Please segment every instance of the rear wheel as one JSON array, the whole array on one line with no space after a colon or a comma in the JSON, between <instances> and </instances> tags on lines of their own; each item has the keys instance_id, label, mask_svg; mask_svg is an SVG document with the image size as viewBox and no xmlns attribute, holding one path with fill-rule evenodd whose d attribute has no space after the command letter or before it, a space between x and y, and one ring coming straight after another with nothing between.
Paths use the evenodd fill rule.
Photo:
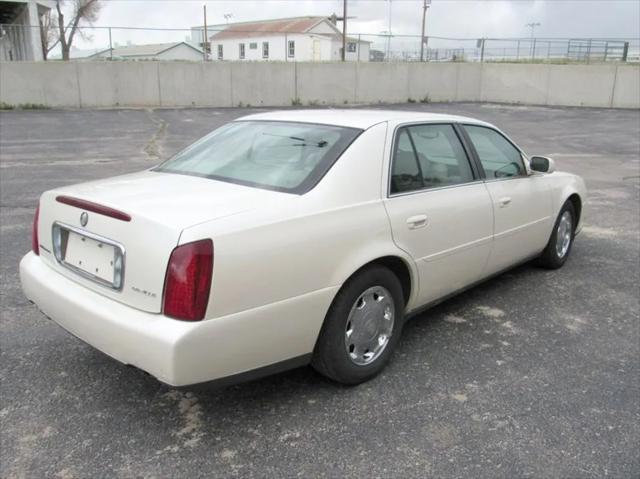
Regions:
<instances>
[{"instance_id":1,"label":"rear wheel","mask_svg":"<svg viewBox=\"0 0 640 479\"><path fill-rule=\"evenodd\" d=\"M326 317L313 354L312 365L318 372L338 382L345 384L358 384L375 376L384 368L397 344L403 325L404 302L401 285L397 277L387 268L375 265L365 269L349 280L338 293Z\"/></svg>"},{"instance_id":2,"label":"rear wheel","mask_svg":"<svg viewBox=\"0 0 640 479\"><path fill-rule=\"evenodd\" d=\"M539 264L543 267L550 269L556 269L561 267L566 261L570 253L575 233L576 219L575 210L571 202L567 201L563 206L557 218L552 234L546 247L539 259Z\"/></svg>"}]
</instances>

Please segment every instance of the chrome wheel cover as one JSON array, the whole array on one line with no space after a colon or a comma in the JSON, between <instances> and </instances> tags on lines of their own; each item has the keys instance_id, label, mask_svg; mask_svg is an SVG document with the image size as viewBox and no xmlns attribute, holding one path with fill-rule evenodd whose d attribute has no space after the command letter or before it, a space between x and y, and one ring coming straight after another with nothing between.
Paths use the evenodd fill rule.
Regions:
<instances>
[{"instance_id":1,"label":"chrome wheel cover","mask_svg":"<svg viewBox=\"0 0 640 479\"><path fill-rule=\"evenodd\" d=\"M559 258L563 258L567 253L571 243L573 231L572 218L570 211L565 211L562 215L557 228L556 243L556 253Z\"/></svg>"},{"instance_id":2,"label":"chrome wheel cover","mask_svg":"<svg viewBox=\"0 0 640 479\"><path fill-rule=\"evenodd\" d=\"M392 334L395 318L395 304L389 291L381 286L374 286L364 291L354 303L348 316L345 328L345 346L347 354L353 363L362 366L370 364L380 356L388 344Z\"/></svg>"}]
</instances>

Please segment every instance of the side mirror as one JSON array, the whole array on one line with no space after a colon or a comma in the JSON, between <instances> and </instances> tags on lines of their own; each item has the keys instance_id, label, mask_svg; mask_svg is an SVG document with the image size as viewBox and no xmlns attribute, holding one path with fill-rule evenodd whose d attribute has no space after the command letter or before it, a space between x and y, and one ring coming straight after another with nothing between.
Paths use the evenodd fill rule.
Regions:
<instances>
[{"instance_id":1,"label":"side mirror","mask_svg":"<svg viewBox=\"0 0 640 479\"><path fill-rule=\"evenodd\" d=\"M551 173L555 171L555 164L553 159L547 157L537 156L532 156L529 161L531 170L538 172L547 173Z\"/></svg>"}]
</instances>

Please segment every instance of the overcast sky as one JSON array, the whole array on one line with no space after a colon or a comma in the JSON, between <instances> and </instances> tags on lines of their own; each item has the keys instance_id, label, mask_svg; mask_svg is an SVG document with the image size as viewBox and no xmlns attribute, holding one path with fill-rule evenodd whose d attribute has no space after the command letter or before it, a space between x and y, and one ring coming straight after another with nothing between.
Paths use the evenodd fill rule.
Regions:
<instances>
[{"instance_id":1,"label":"overcast sky","mask_svg":"<svg viewBox=\"0 0 640 479\"><path fill-rule=\"evenodd\" d=\"M432 35L463 37L494 36L528 36L525 23L538 22L542 24L536 32L542 36L564 37L587 36L640 36L640 0L634 0L465 0L433 0L428 13L428 28ZM232 22L305 15L329 15L334 12L341 14L342 0L289 0L285 1L251 0L222 1L158 0L103 0L104 6L97 25L157 27L189 27L202 22L202 5L207 4L209 23L225 23L224 12L233 14ZM355 33L377 33L388 29L389 0L349 0L347 14L355 16L349 29ZM422 0L392 0L392 33L420 34Z\"/></svg>"},{"instance_id":2,"label":"overcast sky","mask_svg":"<svg viewBox=\"0 0 640 479\"><path fill-rule=\"evenodd\" d=\"M524 24L537 21L542 25L536 28L536 37L640 37L640 0L433 0L427 18L427 35L470 38L487 37L526 37L531 33ZM230 13L234 22L307 15L329 15L335 12L340 15L342 10L342 0L286 0L282 1L254 0L223 1L219 0L101 0L104 5L96 25L107 26L186 28L202 23L202 5L207 4L208 24L225 23L223 14ZM348 0L348 15L356 17L349 22L349 33L378 33L388 30L390 1L386 0ZM394 34L420 34L422 0L391 0L391 29ZM127 41L152 43L166 41L185 40L189 32L140 34L129 32L119 31L113 33L114 41L123 44ZM78 42L78 46L84 47L104 41L104 35L98 33L92 42Z\"/></svg>"}]
</instances>

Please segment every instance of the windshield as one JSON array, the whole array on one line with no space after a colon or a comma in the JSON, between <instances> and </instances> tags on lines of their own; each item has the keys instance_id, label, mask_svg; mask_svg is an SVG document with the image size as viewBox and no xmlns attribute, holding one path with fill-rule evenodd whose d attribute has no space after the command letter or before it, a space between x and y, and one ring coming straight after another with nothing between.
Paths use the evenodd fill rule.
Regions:
<instances>
[{"instance_id":1,"label":"windshield","mask_svg":"<svg viewBox=\"0 0 640 479\"><path fill-rule=\"evenodd\" d=\"M238 121L229 123L206 136L154 169L155 171L193 175L252 186L300 194L309 190L320 180L350 143L357 137L361 130L350 128L315 124L272 121Z\"/></svg>"}]
</instances>

